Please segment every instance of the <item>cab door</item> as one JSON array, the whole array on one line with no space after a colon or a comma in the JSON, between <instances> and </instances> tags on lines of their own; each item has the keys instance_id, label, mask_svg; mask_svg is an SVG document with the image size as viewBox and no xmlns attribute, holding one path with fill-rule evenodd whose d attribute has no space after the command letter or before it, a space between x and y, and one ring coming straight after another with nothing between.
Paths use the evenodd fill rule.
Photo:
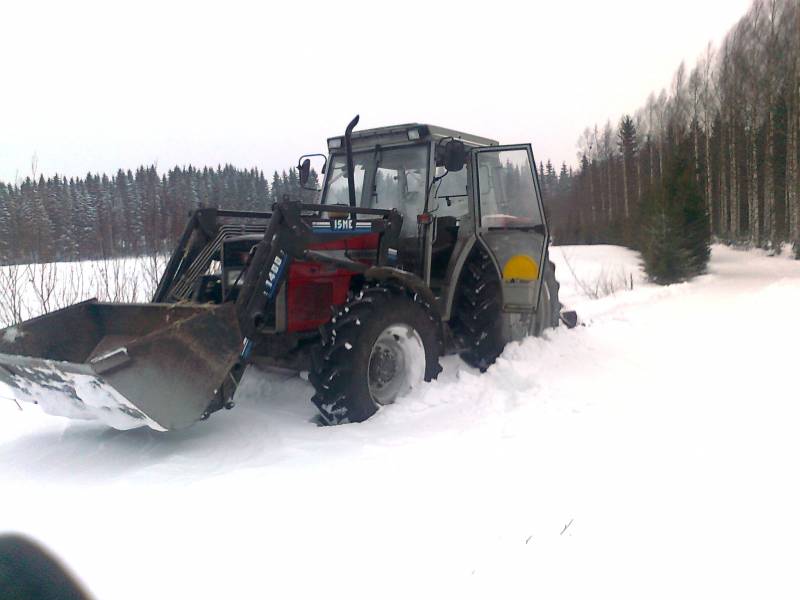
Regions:
<instances>
[{"instance_id":1,"label":"cab door","mask_svg":"<svg viewBox=\"0 0 800 600\"><path fill-rule=\"evenodd\" d=\"M531 146L527 144L479 148L473 151L472 166L476 229L477 236L493 257L501 277L504 307L507 312L528 313L537 309L545 264L549 235L545 221L542 199Z\"/></svg>"}]
</instances>

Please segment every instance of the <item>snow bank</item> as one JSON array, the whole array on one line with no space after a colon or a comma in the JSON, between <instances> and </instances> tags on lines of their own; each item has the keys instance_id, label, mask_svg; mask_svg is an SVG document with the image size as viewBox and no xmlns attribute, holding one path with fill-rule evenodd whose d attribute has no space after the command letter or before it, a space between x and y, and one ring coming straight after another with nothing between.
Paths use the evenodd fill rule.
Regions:
<instances>
[{"instance_id":1,"label":"snow bank","mask_svg":"<svg viewBox=\"0 0 800 600\"><path fill-rule=\"evenodd\" d=\"M25 320L91 298L96 298L102 301L127 302L146 302L151 299L169 256L159 255L155 256L101 260L0 266L0 329L14 322L17 316Z\"/></svg>"},{"instance_id":2,"label":"snow bank","mask_svg":"<svg viewBox=\"0 0 800 600\"><path fill-rule=\"evenodd\" d=\"M442 597L555 598L798 597L797 576L800 491L794 477L799 449L795 345L800 336L800 264L714 246L709 273L688 284L659 288L644 282L635 253L612 247L553 248L565 299L578 311L585 325L513 344L484 375L450 357L440 379L406 396L365 423L329 428L314 426L309 384L291 374L247 372L235 408L185 431L162 433L142 429L123 432L20 410L12 402L0 403L0 476L5 510L0 512L0 529L27 532L59 552L99 598L188 597L375 598ZM563 260L567 255L578 278L623 269L635 285L595 299L585 296Z\"/></svg>"}]
</instances>

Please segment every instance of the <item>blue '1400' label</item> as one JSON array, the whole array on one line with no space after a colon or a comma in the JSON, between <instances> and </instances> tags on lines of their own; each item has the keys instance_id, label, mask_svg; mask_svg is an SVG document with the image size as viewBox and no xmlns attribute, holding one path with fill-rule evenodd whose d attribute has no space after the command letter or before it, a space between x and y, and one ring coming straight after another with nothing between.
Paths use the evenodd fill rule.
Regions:
<instances>
[{"instance_id":1,"label":"blue '1400' label","mask_svg":"<svg viewBox=\"0 0 800 600\"><path fill-rule=\"evenodd\" d=\"M265 284L265 290L269 299L272 299L277 289L280 279L285 267L286 261L285 252L281 251L276 256L269 270Z\"/></svg>"}]
</instances>

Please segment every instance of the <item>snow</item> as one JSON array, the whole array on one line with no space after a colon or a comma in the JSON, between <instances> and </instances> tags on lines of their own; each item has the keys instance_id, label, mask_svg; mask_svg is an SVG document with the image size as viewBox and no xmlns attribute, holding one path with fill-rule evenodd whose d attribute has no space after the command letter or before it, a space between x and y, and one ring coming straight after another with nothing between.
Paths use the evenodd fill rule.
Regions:
<instances>
[{"instance_id":1,"label":"snow","mask_svg":"<svg viewBox=\"0 0 800 600\"><path fill-rule=\"evenodd\" d=\"M125 430L145 426L161 431L166 430L139 410L127 399L101 378L97 376L65 370L62 365L69 364L55 361L43 361L36 366L15 367L16 372L9 373L7 383L0 382L0 398L13 399L21 409L21 403L29 403L37 405L41 410L50 415L85 420L97 420L108 426L121 430ZM6 377L4 369L0 374L0 378ZM108 355L120 352L119 348ZM105 357L99 357L93 360L100 360Z\"/></svg>"},{"instance_id":2,"label":"snow","mask_svg":"<svg viewBox=\"0 0 800 600\"><path fill-rule=\"evenodd\" d=\"M293 374L247 372L234 408L184 431L161 433L144 428L126 431L44 415L33 407L0 401L0 531L26 532L59 553L98 598L185 597L496 598L796 598L800 592L796 569L800 555L800 492L796 476L800 446L795 347L800 336L800 263L714 246L709 273L689 283L661 288L645 282L635 254L619 247L554 247L563 300L578 312L583 325L510 345L497 364L481 375L451 356L440 378L385 408L367 423L328 428L314 426L310 384ZM623 272L628 286L609 284ZM581 290L587 287L600 292L590 299Z\"/></svg>"},{"instance_id":3,"label":"snow","mask_svg":"<svg viewBox=\"0 0 800 600\"><path fill-rule=\"evenodd\" d=\"M152 297L169 256L164 255L115 259L0 266L0 329L15 321L13 316L18 313L24 320L92 298L102 301L123 302L148 302ZM6 341L14 341L15 329L3 335L12 337Z\"/></svg>"},{"instance_id":4,"label":"snow","mask_svg":"<svg viewBox=\"0 0 800 600\"><path fill-rule=\"evenodd\" d=\"M20 336L19 330L15 327L8 327L4 332L3 337L4 341L10 343L14 343Z\"/></svg>"}]
</instances>

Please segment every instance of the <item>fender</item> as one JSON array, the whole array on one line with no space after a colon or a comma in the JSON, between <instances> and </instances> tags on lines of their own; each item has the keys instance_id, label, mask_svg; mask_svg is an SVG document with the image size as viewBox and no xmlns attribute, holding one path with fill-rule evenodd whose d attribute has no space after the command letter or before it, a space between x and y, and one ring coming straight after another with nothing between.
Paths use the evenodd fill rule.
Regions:
<instances>
[{"instance_id":1,"label":"fender","mask_svg":"<svg viewBox=\"0 0 800 600\"><path fill-rule=\"evenodd\" d=\"M440 300L440 306L444 319L449 321L452 315L452 308L455 301L455 295L457 287L464 265L476 242L477 238L473 232L466 239L458 241L452 257L448 266L445 280L447 283Z\"/></svg>"},{"instance_id":2,"label":"fender","mask_svg":"<svg viewBox=\"0 0 800 600\"><path fill-rule=\"evenodd\" d=\"M458 249L458 256L454 255L448 267L446 279L449 282L440 300L443 316L447 321L451 318L454 303L460 277L466 263L476 245L480 246L483 250L490 258L498 274L498 277L502 280L501 270L493 254L486 245L476 234L471 234Z\"/></svg>"},{"instance_id":3,"label":"fender","mask_svg":"<svg viewBox=\"0 0 800 600\"><path fill-rule=\"evenodd\" d=\"M384 267L372 267L366 270L363 275L366 280L384 282L394 280L422 297L437 316L441 318L441 316L436 298L428 286L425 285L424 281L415 274L397 269L392 267L382 266Z\"/></svg>"}]
</instances>

